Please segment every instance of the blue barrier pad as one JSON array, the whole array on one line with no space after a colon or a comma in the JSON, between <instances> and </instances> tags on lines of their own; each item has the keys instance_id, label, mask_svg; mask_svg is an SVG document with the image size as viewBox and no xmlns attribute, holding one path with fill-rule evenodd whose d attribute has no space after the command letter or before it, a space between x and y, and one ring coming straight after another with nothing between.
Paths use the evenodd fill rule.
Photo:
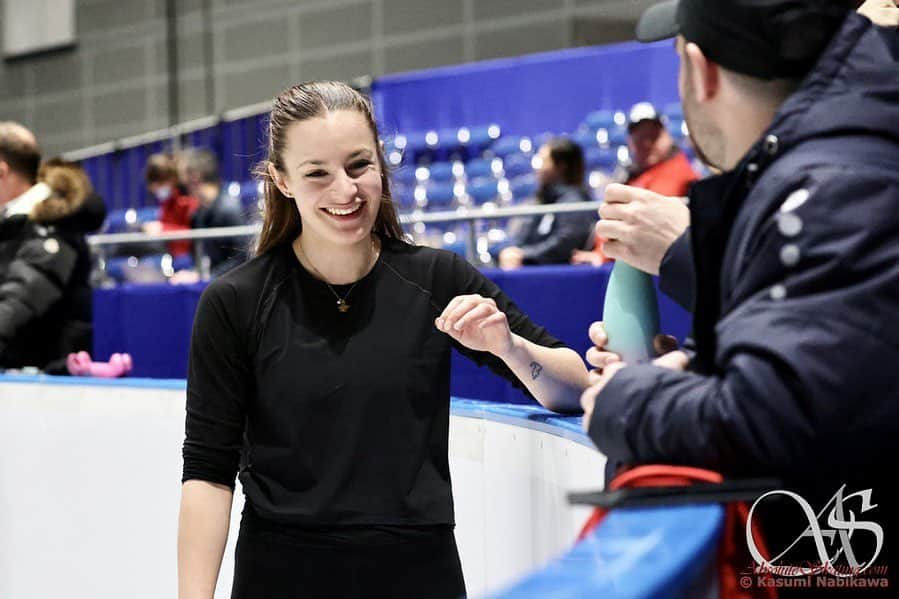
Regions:
<instances>
[{"instance_id":1,"label":"blue barrier pad","mask_svg":"<svg viewBox=\"0 0 899 599\"><path fill-rule=\"evenodd\" d=\"M149 389L186 390L186 380L179 379L132 378L128 377L107 379L103 378L66 376L32 375L0 373L0 384L7 383L21 383L72 386L119 387Z\"/></svg>"},{"instance_id":2,"label":"blue barrier pad","mask_svg":"<svg viewBox=\"0 0 899 599\"><path fill-rule=\"evenodd\" d=\"M724 508L719 505L689 505L675 507L625 508L612 511L596 529L570 551L543 569L527 577L508 589L492 595L492 599L592 599L600 597L630 598L707 596L707 587L715 581L713 570L717 554L716 549L723 530Z\"/></svg>"}]
</instances>

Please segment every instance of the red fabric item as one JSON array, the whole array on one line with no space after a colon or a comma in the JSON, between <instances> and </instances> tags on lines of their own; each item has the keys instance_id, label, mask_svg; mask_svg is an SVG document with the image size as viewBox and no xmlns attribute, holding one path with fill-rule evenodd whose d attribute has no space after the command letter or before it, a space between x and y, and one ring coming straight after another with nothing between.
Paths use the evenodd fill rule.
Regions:
<instances>
[{"instance_id":1,"label":"red fabric item","mask_svg":"<svg viewBox=\"0 0 899 599\"><path fill-rule=\"evenodd\" d=\"M691 183L699 178L697 174L693 169L684 152L679 151L671 157L653 166L636 176L628 180L625 184L652 191L667 196L681 197L686 196Z\"/></svg>"},{"instance_id":2,"label":"red fabric item","mask_svg":"<svg viewBox=\"0 0 899 599\"><path fill-rule=\"evenodd\" d=\"M195 197L182 194L176 187L169 198L161 203L159 217L163 232L189 230L192 216L199 206L199 202ZM188 240L166 242L168 250L173 257L189 254L192 250L192 242Z\"/></svg>"},{"instance_id":3,"label":"red fabric item","mask_svg":"<svg viewBox=\"0 0 899 599\"><path fill-rule=\"evenodd\" d=\"M777 598L776 589L763 587L742 588L739 583L742 573L754 563L745 542L745 531L749 510L745 502L735 502L726 506L724 529L718 551L719 596L723 599L748 599ZM609 490L655 486L689 486L695 482L710 483L721 483L724 479L719 473L704 469L682 466L658 465L644 465L622 471L609 483ZM584 524L577 540L581 541L602 522L609 510L597 507ZM767 558L771 557L758 530L754 525L752 533L760 552Z\"/></svg>"},{"instance_id":4,"label":"red fabric item","mask_svg":"<svg viewBox=\"0 0 899 599\"><path fill-rule=\"evenodd\" d=\"M699 178L683 151L679 151L671 157L653 166L636 176L629 179L626 184L631 186L649 190L662 195L674 197L682 197L687 195L690 184ZM613 260L605 256L602 250L603 239L597 237L593 251L601 255L604 262Z\"/></svg>"}]
</instances>

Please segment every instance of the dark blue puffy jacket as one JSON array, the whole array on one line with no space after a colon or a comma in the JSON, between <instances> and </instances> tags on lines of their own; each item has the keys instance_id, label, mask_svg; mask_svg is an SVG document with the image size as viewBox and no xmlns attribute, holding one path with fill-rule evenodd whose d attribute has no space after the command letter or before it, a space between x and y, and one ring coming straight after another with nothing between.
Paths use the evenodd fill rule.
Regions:
<instances>
[{"instance_id":1,"label":"dark blue puffy jacket","mask_svg":"<svg viewBox=\"0 0 899 599\"><path fill-rule=\"evenodd\" d=\"M731 476L777 476L787 487L807 494L810 501L825 501L845 482L848 491L874 487L873 499L880 507L862 518L893 520L898 510L892 481L899 456L899 31L874 28L866 18L850 15L800 89L785 102L769 128L734 170L695 184L690 195L692 246L696 280L694 331L697 352L688 372L676 372L649 365L630 366L618 372L598 396L588 433L612 464L673 463L712 468ZM891 555L899 554L898 536Z\"/></svg>"}]
</instances>

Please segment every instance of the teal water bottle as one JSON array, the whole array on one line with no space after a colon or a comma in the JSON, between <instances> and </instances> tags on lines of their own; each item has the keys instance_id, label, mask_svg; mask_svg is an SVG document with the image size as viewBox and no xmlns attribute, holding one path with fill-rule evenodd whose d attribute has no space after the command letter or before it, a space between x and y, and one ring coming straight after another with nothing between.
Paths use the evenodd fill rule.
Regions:
<instances>
[{"instance_id":1,"label":"teal water bottle","mask_svg":"<svg viewBox=\"0 0 899 599\"><path fill-rule=\"evenodd\" d=\"M649 361L654 358L653 339L659 332L659 312L655 288L651 276L617 259L613 267L606 291L603 312L603 323L608 340L607 349L620 355L623 361L631 364Z\"/></svg>"}]
</instances>

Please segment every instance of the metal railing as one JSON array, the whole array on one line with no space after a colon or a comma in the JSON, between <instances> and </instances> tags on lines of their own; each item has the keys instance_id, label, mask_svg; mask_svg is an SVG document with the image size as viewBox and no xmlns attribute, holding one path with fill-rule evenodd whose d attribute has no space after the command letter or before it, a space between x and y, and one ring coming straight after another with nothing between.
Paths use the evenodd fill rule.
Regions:
<instances>
[{"instance_id":1,"label":"metal railing","mask_svg":"<svg viewBox=\"0 0 899 599\"><path fill-rule=\"evenodd\" d=\"M503 207L488 205L475 208L461 207L457 209L437 212L417 212L399 214L400 223L404 225L456 222L468 223L468 234L466 238L466 258L473 263L478 263L478 229L477 225L479 221L506 218L538 216L551 214L596 212L601 205L601 201L573 203ZM169 241L186 240L200 240L251 237L260 234L261 224L241 226L186 230L153 234L137 232L92 235L87 238L88 243L102 254L105 247L123 244L150 244ZM201 244L197 244L194 251L201 251ZM197 266L202 262L201 255L198 255Z\"/></svg>"}]
</instances>

